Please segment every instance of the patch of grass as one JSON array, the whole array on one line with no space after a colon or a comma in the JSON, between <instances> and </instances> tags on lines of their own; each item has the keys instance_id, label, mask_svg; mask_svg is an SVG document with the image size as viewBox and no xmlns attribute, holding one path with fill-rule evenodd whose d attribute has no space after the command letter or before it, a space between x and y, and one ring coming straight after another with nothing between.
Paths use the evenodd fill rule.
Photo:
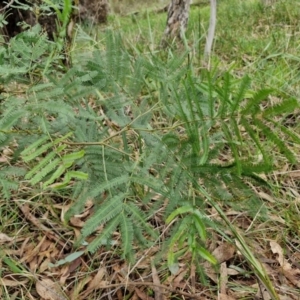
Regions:
<instances>
[{"instance_id":1,"label":"patch of grass","mask_svg":"<svg viewBox=\"0 0 300 300\"><path fill-rule=\"evenodd\" d=\"M151 0L153 1L145 0L127 0L123 1L117 0L110 0L110 5L113 12L117 14L125 15L143 11L144 10L151 10L165 7L170 2L167 0Z\"/></svg>"}]
</instances>

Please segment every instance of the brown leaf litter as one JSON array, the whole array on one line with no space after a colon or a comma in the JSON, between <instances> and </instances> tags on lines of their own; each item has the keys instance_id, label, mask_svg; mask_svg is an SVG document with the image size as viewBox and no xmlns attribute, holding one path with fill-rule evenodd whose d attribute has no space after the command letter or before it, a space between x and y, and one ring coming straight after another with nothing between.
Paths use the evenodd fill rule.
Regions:
<instances>
[{"instance_id":1,"label":"brown leaf litter","mask_svg":"<svg viewBox=\"0 0 300 300\"><path fill-rule=\"evenodd\" d=\"M158 245L137 253L137 263L133 266L128 264L118 254L118 244L110 248L101 247L96 253L92 254L85 253L83 247L75 251L83 250L83 254L71 261L58 265L54 264L74 252L73 244L86 220L93 212L92 203L88 203L84 211L73 218L67 228L55 213L43 214L38 204L32 205L26 203L17 205L25 218L26 230L15 238L5 232L0 233L1 254L19 267L15 269L7 264L7 260L0 260L2 265L1 292L0 297L23 297L22 299L78 300L95 299L140 299L155 300L184 299L229 300L246 298L268 300L269 296L266 290L257 280L250 267L233 245L223 241L216 233L212 233L214 238L206 246L220 263L216 269L206 262L192 262L190 254L186 254L178 263L178 270L173 274L167 269L166 258L162 256L159 262L155 261L156 254L161 250ZM288 257L286 251L280 243L270 239L264 242L259 240L260 236L249 230L247 240L255 255L261 262L272 281L281 299L299 300L300 274L299 261L300 255L293 251ZM245 214L232 211L228 211L227 216L244 232L249 228L259 228L259 230L271 230L267 223L256 226L255 221ZM201 281L196 270L201 266L208 277L207 285ZM55 204L56 210L60 210L62 217L65 212L63 205ZM291 242L296 247L300 247L300 242L296 240ZM278 226L283 224L274 220L269 220ZM161 223L159 214L155 221ZM41 220L40 215L45 216Z\"/></svg>"}]
</instances>

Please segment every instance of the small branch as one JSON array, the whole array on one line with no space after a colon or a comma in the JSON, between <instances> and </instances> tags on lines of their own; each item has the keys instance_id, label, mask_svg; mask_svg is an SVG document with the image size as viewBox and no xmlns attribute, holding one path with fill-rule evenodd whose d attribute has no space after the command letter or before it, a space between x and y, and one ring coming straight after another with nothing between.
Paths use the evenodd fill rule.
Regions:
<instances>
[{"instance_id":1,"label":"small branch","mask_svg":"<svg viewBox=\"0 0 300 300\"><path fill-rule=\"evenodd\" d=\"M84 146L82 147L89 146L104 146L112 149L127 156L132 157L131 154L125 152L121 150L103 142L72 142L62 141L63 144L66 144L72 146Z\"/></svg>"},{"instance_id":2,"label":"small branch","mask_svg":"<svg viewBox=\"0 0 300 300\"><path fill-rule=\"evenodd\" d=\"M0 12L5 10L11 6L14 2L14 0L11 0L7 5L0 9Z\"/></svg>"},{"instance_id":3,"label":"small branch","mask_svg":"<svg viewBox=\"0 0 300 300\"><path fill-rule=\"evenodd\" d=\"M99 142L69 142L63 141L63 143L74 146L83 146L100 145L109 147L115 150L124 154L129 155L128 153L122 151L115 148L111 146L106 143L107 142L115 137L119 136L124 132L128 131L132 129L132 125L140 118L150 112L158 104L155 104L155 105L145 112L138 116L133 120L117 132L106 138L103 141Z\"/></svg>"}]
</instances>

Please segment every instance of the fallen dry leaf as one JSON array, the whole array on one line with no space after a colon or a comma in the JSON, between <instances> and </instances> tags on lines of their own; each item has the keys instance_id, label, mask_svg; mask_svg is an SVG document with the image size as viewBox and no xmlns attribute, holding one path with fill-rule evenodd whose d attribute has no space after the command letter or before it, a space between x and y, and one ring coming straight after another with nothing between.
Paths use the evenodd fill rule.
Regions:
<instances>
[{"instance_id":1,"label":"fallen dry leaf","mask_svg":"<svg viewBox=\"0 0 300 300\"><path fill-rule=\"evenodd\" d=\"M195 293L196 277L196 268L195 264L192 264L190 270L191 287L192 292Z\"/></svg>"},{"instance_id":2,"label":"fallen dry leaf","mask_svg":"<svg viewBox=\"0 0 300 300\"><path fill-rule=\"evenodd\" d=\"M290 282L297 287L300 288L300 280L299 282L300 274L300 270L296 269L292 269L290 265L289 264L288 268L284 268L283 271L283 272L287 279L289 279Z\"/></svg>"},{"instance_id":3,"label":"fallen dry leaf","mask_svg":"<svg viewBox=\"0 0 300 300\"><path fill-rule=\"evenodd\" d=\"M227 274L230 276L234 276L239 274L241 273L236 270L232 268L231 267L230 265L229 268L227 270Z\"/></svg>"},{"instance_id":4,"label":"fallen dry leaf","mask_svg":"<svg viewBox=\"0 0 300 300\"><path fill-rule=\"evenodd\" d=\"M102 280L106 273L107 273L106 268L102 267L101 269L100 267L97 273L92 280L88 283L87 288L84 292L80 295L82 299L88 299L88 296L92 291L97 290L102 288L101 284Z\"/></svg>"},{"instance_id":5,"label":"fallen dry leaf","mask_svg":"<svg viewBox=\"0 0 300 300\"><path fill-rule=\"evenodd\" d=\"M227 261L233 257L235 252L235 247L232 245L228 243L223 243L217 247L212 253L213 256L217 259L219 263L223 263L223 262Z\"/></svg>"},{"instance_id":6,"label":"fallen dry leaf","mask_svg":"<svg viewBox=\"0 0 300 300\"><path fill-rule=\"evenodd\" d=\"M277 257L277 261L278 261L282 269L282 272L287 279L293 284L297 287L300 288L300 283L299 279L300 275L300 270L298 269L293 269L290 263L285 259L283 254L283 250L280 245L276 242L275 241L271 241L270 243L271 249L273 253L278 255Z\"/></svg>"},{"instance_id":7,"label":"fallen dry leaf","mask_svg":"<svg viewBox=\"0 0 300 300\"><path fill-rule=\"evenodd\" d=\"M223 262L220 267L220 293L222 294L226 294L227 285L228 281L228 276L226 262Z\"/></svg>"},{"instance_id":8,"label":"fallen dry leaf","mask_svg":"<svg viewBox=\"0 0 300 300\"><path fill-rule=\"evenodd\" d=\"M151 265L152 275L153 283L157 285L160 285L160 280L158 275L157 270L153 261L151 261ZM163 292L162 288L158 287L159 286L154 286L155 298L155 300L164 300L166 299L163 293Z\"/></svg>"},{"instance_id":9,"label":"fallen dry leaf","mask_svg":"<svg viewBox=\"0 0 300 300\"><path fill-rule=\"evenodd\" d=\"M75 217L71 217L69 222L70 222L71 225L76 227L81 228L84 226L85 222L80 219L81 218Z\"/></svg>"},{"instance_id":10,"label":"fallen dry leaf","mask_svg":"<svg viewBox=\"0 0 300 300\"><path fill-rule=\"evenodd\" d=\"M178 274L175 278L173 282L173 285L176 286L180 287L181 285L181 283L184 279L187 273L187 269L183 268L179 270Z\"/></svg>"},{"instance_id":11,"label":"fallen dry leaf","mask_svg":"<svg viewBox=\"0 0 300 300\"><path fill-rule=\"evenodd\" d=\"M66 300L68 299L64 296L62 291L58 284L53 281L49 278L44 278L36 282L36 290L39 295L44 299L49 300Z\"/></svg>"},{"instance_id":12,"label":"fallen dry leaf","mask_svg":"<svg viewBox=\"0 0 300 300\"><path fill-rule=\"evenodd\" d=\"M142 298L138 297L138 296L136 292L135 292L131 298L131 300L139 300Z\"/></svg>"},{"instance_id":13,"label":"fallen dry leaf","mask_svg":"<svg viewBox=\"0 0 300 300\"><path fill-rule=\"evenodd\" d=\"M2 280L0 277L0 285L8 287L13 287L21 285L25 285L29 281L28 279L22 280L10 280L6 278L2 278Z\"/></svg>"},{"instance_id":14,"label":"fallen dry leaf","mask_svg":"<svg viewBox=\"0 0 300 300\"><path fill-rule=\"evenodd\" d=\"M273 253L278 255L277 260L279 262L280 266L284 267L282 266L285 264L285 260L283 254L283 250L280 245L276 242L275 241L271 241L270 244L271 249Z\"/></svg>"},{"instance_id":15,"label":"fallen dry leaf","mask_svg":"<svg viewBox=\"0 0 300 300\"><path fill-rule=\"evenodd\" d=\"M2 244L13 241L13 238L9 237L8 235L1 233L0 234L0 244Z\"/></svg>"},{"instance_id":16,"label":"fallen dry leaf","mask_svg":"<svg viewBox=\"0 0 300 300\"><path fill-rule=\"evenodd\" d=\"M3 163L8 163L9 161L9 159L8 158L4 156L0 156L0 162Z\"/></svg>"},{"instance_id":17,"label":"fallen dry leaf","mask_svg":"<svg viewBox=\"0 0 300 300\"><path fill-rule=\"evenodd\" d=\"M276 201L273 197L266 193L262 192L258 192L258 196L264 200L266 200L270 202L271 203L275 203Z\"/></svg>"},{"instance_id":18,"label":"fallen dry leaf","mask_svg":"<svg viewBox=\"0 0 300 300\"><path fill-rule=\"evenodd\" d=\"M232 245L228 243L221 243L212 253L212 255L217 259L220 264L227 261L233 257L235 252L235 247ZM204 265L206 273L209 278L216 283L219 281L217 280L219 280L216 272L207 261L206 263L205 261Z\"/></svg>"}]
</instances>

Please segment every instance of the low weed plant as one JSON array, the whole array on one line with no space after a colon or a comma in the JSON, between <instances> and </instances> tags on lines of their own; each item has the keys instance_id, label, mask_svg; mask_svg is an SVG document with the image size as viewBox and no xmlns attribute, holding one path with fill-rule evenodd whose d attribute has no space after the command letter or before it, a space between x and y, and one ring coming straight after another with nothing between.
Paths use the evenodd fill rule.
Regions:
<instances>
[{"instance_id":1,"label":"low weed plant","mask_svg":"<svg viewBox=\"0 0 300 300\"><path fill-rule=\"evenodd\" d=\"M237 239L237 246L273 298L277 300L277 295L264 270L250 250L241 233L236 230L227 217L224 209L232 209L242 212L247 211L253 218L260 211L259 218L266 219L267 209L261 209L263 204L251 186L269 189L271 184L262 176L273 171L278 152L283 160L293 165L298 161L293 147L300 144L300 135L277 120L293 113L300 106L295 98L282 92L280 100L275 103L269 100L279 91L269 88L254 89L249 75L238 77L227 71L200 71L193 63L193 53L189 50L175 53L171 50L143 53L137 48L129 47L121 33L107 30L104 36L104 47L95 48L91 57L75 64L65 71L55 69L56 58L52 56L51 62L45 54L51 52L51 43L35 28L12 40L10 48L1 50L0 69L1 84L6 86L5 93L1 93L0 145L1 149L11 149L12 153L0 166L1 195L8 201L15 198L21 188L32 189L38 194L51 193L68 199L69 209L64 217L65 224L74 216L83 212L86 204L91 202L94 207L93 213L88 217L75 244L73 252L84 246L85 252L94 253L101 247L118 248L123 258L135 264L138 251L160 245L161 254L167 258L169 272L175 272L182 256L189 253L192 262L207 261L214 265L219 263L208 249L208 241L215 231L232 244ZM220 218L212 218L211 213L212 209L219 214ZM19 43L26 46L20 54ZM114 235L115 231L119 232L119 242ZM10 90L17 87L20 93Z\"/></svg>"}]
</instances>

